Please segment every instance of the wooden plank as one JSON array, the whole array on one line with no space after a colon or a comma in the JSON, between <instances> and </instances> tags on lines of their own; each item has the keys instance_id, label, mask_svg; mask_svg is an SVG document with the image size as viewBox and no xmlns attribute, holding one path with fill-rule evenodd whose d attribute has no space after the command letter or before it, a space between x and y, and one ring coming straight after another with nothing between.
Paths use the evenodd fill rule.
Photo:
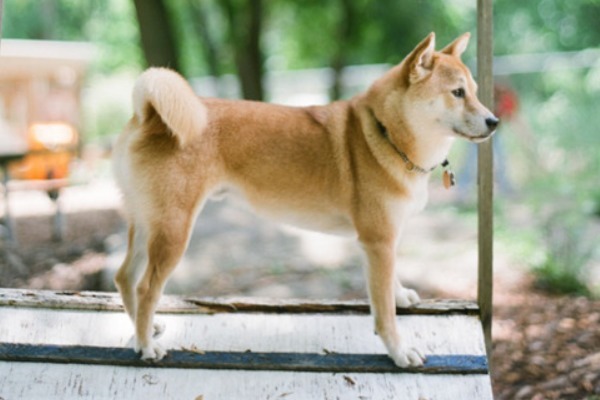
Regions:
<instances>
[{"instance_id":1,"label":"wooden plank","mask_svg":"<svg viewBox=\"0 0 600 400\"><path fill-rule=\"evenodd\" d=\"M423 367L400 368L396 366L388 356L377 354L346 354L282 353L272 352L268 353L242 352L201 352L189 350L173 350L163 359L157 362L143 361L132 349L84 346L36 345L26 344L0 343L0 360L14 362L33 362L94 365L110 365L136 367L221 369L320 372L394 373L455 374L487 374L487 361L485 356L460 355L428 356Z\"/></svg>"},{"instance_id":2,"label":"wooden plank","mask_svg":"<svg viewBox=\"0 0 600 400\"><path fill-rule=\"evenodd\" d=\"M46 400L95 399L200 399L207 400L270 399L298 400L315 399L350 399L377 400L410 399L449 400L464 399L493 400L490 379L488 375L454 375L329 373L222 370L139 368L104 366L76 366L65 364L52 364L9 362L0 362L0 397L7 399L42 399Z\"/></svg>"},{"instance_id":3,"label":"wooden plank","mask_svg":"<svg viewBox=\"0 0 600 400\"><path fill-rule=\"evenodd\" d=\"M304 314L318 313L323 314L370 314L369 303L365 300L342 301L334 300L310 300L300 299L279 300L260 298L215 298L172 296L162 296L158 309L158 313L171 313L180 314L195 313L206 314L239 312L250 313L271 313ZM105 311L123 311L123 306L119 295L115 293L97 292L53 291L39 291L19 289L0 289L0 306L54 309L63 309ZM478 307L474 302L459 300L426 300L414 307L397 309L397 315L453 315L457 314L472 315L478 315L479 311Z\"/></svg>"},{"instance_id":4,"label":"wooden plank","mask_svg":"<svg viewBox=\"0 0 600 400\"><path fill-rule=\"evenodd\" d=\"M185 300L202 308L206 308L218 312L230 312L275 313L298 314L308 313L331 314L370 314L370 308L368 301L364 300L345 301L325 300L285 300L242 298L232 298L228 299L218 298L197 298L189 297ZM456 314L477 315L479 311L476 303L460 300L426 300L410 308L397 308L396 315L452 315Z\"/></svg>"},{"instance_id":5,"label":"wooden plank","mask_svg":"<svg viewBox=\"0 0 600 400\"><path fill-rule=\"evenodd\" d=\"M337 315L303 314L292 315L231 313L210 315L200 314L186 314L182 315L162 314L156 319L167 327L159 341L169 349L196 348L206 351L241 352L277 352L363 354L386 354L386 350L381 341L373 332L373 321L370 315ZM0 342L13 343L96 346L103 347L129 347L133 332L132 324L124 312L109 312L99 313L77 310L53 310L0 307ZM480 323L477 316L454 315L446 316L428 316L411 315L396 317L404 345L417 348L427 355L484 355L485 351Z\"/></svg>"},{"instance_id":6,"label":"wooden plank","mask_svg":"<svg viewBox=\"0 0 600 400\"><path fill-rule=\"evenodd\" d=\"M492 303L493 299L493 153L492 149L493 139L478 145L478 301L488 356L491 356ZM478 18L477 27L477 73L480 93L479 94L481 102L493 111L494 107L493 58L493 0L478 0L477 7Z\"/></svg>"}]
</instances>

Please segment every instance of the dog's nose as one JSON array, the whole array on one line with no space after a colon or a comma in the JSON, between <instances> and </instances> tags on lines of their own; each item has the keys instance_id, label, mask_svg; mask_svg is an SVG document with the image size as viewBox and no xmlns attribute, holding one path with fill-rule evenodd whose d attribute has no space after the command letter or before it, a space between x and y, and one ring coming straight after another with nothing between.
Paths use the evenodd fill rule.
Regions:
<instances>
[{"instance_id":1,"label":"dog's nose","mask_svg":"<svg viewBox=\"0 0 600 400\"><path fill-rule=\"evenodd\" d=\"M485 122L490 131L492 131L496 129L499 123L499 119L493 116L485 119Z\"/></svg>"}]
</instances>

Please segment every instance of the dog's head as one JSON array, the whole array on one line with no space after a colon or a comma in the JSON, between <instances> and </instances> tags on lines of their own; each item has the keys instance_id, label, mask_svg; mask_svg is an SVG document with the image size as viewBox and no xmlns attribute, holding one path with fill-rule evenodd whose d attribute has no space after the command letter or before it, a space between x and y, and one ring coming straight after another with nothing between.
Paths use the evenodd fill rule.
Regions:
<instances>
[{"instance_id":1,"label":"dog's head","mask_svg":"<svg viewBox=\"0 0 600 400\"><path fill-rule=\"evenodd\" d=\"M436 134L462 137L474 142L482 142L494 133L499 121L477 98L477 85L468 69L460 57L468 45L470 34L465 33L439 52L435 51L435 34L431 33L406 57L400 65L393 69L374 85L377 101L382 107L383 116L388 124L393 125L399 121L418 133Z\"/></svg>"}]
</instances>

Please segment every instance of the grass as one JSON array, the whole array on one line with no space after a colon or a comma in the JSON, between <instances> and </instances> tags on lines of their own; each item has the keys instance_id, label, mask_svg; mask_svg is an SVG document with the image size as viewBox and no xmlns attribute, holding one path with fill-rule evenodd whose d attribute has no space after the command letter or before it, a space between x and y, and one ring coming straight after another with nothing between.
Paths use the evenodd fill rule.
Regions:
<instances>
[{"instance_id":1,"label":"grass","mask_svg":"<svg viewBox=\"0 0 600 400\"><path fill-rule=\"evenodd\" d=\"M536 285L540 288L550 293L565 295L582 295L587 297L591 297L592 293L582 277L578 266L570 267L569 264L554 260L548 260L540 266L535 267L533 271L536 277Z\"/></svg>"},{"instance_id":2,"label":"grass","mask_svg":"<svg viewBox=\"0 0 600 400\"><path fill-rule=\"evenodd\" d=\"M590 286L588 279L589 267L596 254L595 237L590 228L593 224L594 215L587 212L582 212L580 207L574 207L571 202L557 202L544 209L531 210L531 218L526 225L522 220L519 227L514 227L510 217L497 219L495 226L495 235L500 251L509 253L514 260L530 270L535 278L537 287L549 293L564 295L581 295L593 298L598 289Z\"/></svg>"},{"instance_id":3,"label":"grass","mask_svg":"<svg viewBox=\"0 0 600 400\"><path fill-rule=\"evenodd\" d=\"M594 241L589 232L589 215L578 213L558 207L545 217L545 221L541 229L541 234L545 250L545 257L541 262L534 266L533 271L541 288L553 293L591 296L592 292L586 281L587 267L594 255L595 250Z\"/></svg>"}]
</instances>

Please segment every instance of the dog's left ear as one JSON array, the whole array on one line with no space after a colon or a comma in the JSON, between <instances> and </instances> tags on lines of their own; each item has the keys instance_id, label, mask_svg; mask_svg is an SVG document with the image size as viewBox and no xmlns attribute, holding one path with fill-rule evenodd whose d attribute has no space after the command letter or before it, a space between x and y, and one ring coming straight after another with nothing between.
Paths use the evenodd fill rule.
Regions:
<instances>
[{"instance_id":1,"label":"dog's left ear","mask_svg":"<svg viewBox=\"0 0 600 400\"><path fill-rule=\"evenodd\" d=\"M460 57L466 49L468 45L470 37L470 33L468 32L462 35L456 39L442 50L440 52L456 57L460 58Z\"/></svg>"}]
</instances>

